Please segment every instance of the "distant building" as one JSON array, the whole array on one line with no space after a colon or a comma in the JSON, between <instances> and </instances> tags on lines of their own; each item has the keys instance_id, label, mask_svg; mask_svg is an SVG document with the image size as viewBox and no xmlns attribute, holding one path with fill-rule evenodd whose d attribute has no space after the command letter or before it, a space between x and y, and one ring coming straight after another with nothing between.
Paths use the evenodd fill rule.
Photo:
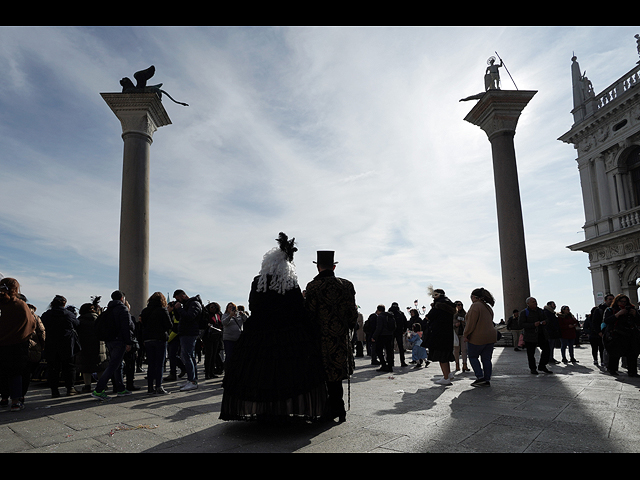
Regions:
<instances>
[{"instance_id":1,"label":"distant building","mask_svg":"<svg viewBox=\"0 0 640 480\"><path fill-rule=\"evenodd\" d=\"M598 94L594 92L592 84L581 71L575 55L572 59L573 111L574 125L559 140L573 145L577 152L577 161L581 184L585 216L585 240L568 247L572 250L587 252L589 258L595 304L600 303L605 292L627 294L633 303L638 302L638 280L640 276L640 64L636 66Z\"/></svg>"}]
</instances>

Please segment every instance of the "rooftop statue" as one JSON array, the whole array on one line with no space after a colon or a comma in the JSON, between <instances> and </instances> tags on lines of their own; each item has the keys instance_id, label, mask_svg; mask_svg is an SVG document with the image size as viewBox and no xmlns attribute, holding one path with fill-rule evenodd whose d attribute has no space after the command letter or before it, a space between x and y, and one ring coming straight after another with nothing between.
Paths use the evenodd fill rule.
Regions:
<instances>
[{"instance_id":1,"label":"rooftop statue","mask_svg":"<svg viewBox=\"0 0 640 480\"><path fill-rule=\"evenodd\" d=\"M184 106L188 106L188 104L176 101L165 91L160 88L163 84L162 83L155 85L147 86L147 82L155 73L155 68L153 65L146 69L137 72L133 75L137 82L135 86L131 80L127 77L125 77L120 80L120 84L122 87L122 93L156 93L161 101L162 99L162 93L166 94L173 102Z\"/></svg>"},{"instance_id":2,"label":"rooftop statue","mask_svg":"<svg viewBox=\"0 0 640 480\"><path fill-rule=\"evenodd\" d=\"M484 80L485 80L485 90L495 89L498 90L500 89L500 81L499 68L504 66L502 58L499 65L495 65L495 57L491 56L487 61L488 67L486 68Z\"/></svg>"},{"instance_id":3,"label":"rooftop statue","mask_svg":"<svg viewBox=\"0 0 640 480\"><path fill-rule=\"evenodd\" d=\"M496 54L500 60L500 65L495 65L496 58L492 56L487 60L488 67L486 68L484 77L485 91L474 95L469 96L459 100L462 101L477 100L481 99L488 90L500 90L500 81L499 68L504 67L513 82L513 79L504 62L496 52ZM514 81L513 83L517 91L518 89Z\"/></svg>"}]
</instances>

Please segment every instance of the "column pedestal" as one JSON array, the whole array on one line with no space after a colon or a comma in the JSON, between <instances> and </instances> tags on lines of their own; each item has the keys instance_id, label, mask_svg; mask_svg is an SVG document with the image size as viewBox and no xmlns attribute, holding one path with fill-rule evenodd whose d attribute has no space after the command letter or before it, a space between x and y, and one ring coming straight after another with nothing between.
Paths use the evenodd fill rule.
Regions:
<instances>
[{"instance_id":1,"label":"column pedestal","mask_svg":"<svg viewBox=\"0 0 640 480\"><path fill-rule=\"evenodd\" d=\"M522 310L525 306L526 298L530 296L530 288L522 212L514 144L513 140L518 119L523 109L537 91L488 90L464 119L480 128L486 133L491 144L492 152L497 213L504 307L504 317L505 321L514 309Z\"/></svg>"},{"instance_id":2,"label":"column pedestal","mask_svg":"<svg viewBox=\"0 0 640 480\"><path fill-rule=\"evenodd\" d=\"M153 134L160 126L172 124L158 96L154 93L101 93L103 98L120 121L122 126L122 137L124 142L119 255L119 289L123 291L130 305L132 316L137 317L145 306L148 298L149 250L149 192L150 150Z\"/></svg>"}]
</instances>

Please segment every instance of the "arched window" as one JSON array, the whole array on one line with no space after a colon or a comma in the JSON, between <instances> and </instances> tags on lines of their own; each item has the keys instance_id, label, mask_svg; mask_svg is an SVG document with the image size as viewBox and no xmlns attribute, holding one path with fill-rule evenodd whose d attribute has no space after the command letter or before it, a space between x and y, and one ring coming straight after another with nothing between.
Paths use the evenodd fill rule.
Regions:
<instances>
[{"instance_id":1,"label":"arched window","mask_svg":"<svg viewBox=\"0 0 640 480\"><path fill-rule=\"evenodd\" d=\"M631 199L634 207L640 206L640 147L636 147L629 155L627 158L626 163L631 183L632 194Z\"/></svg>"}]
</instances>

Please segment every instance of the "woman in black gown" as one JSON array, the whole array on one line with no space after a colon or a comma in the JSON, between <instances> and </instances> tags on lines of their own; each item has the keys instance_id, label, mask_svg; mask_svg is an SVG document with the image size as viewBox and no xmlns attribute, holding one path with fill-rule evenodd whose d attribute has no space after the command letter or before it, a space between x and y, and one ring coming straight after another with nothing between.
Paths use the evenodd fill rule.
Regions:
<instances>
[{"instance_id":1,"label":"woman in black gown","mask_svg":"<svg viewBox=\"0 0 640 480\"><path fill-rule=\"evenodd\" d=\"M279 245L264 255L260 274L253 279L249 300L250 317L245 322L242 333L234 348L234 353L225 372L223 383L224 389L220 416L221 420L258 420L294 418L310 421L320 420L326 406L326 390L317 334L306 317L303 297L298 284L292 256L297 249L283 232L277 240Z\"/></svg>"}]
</instances>

